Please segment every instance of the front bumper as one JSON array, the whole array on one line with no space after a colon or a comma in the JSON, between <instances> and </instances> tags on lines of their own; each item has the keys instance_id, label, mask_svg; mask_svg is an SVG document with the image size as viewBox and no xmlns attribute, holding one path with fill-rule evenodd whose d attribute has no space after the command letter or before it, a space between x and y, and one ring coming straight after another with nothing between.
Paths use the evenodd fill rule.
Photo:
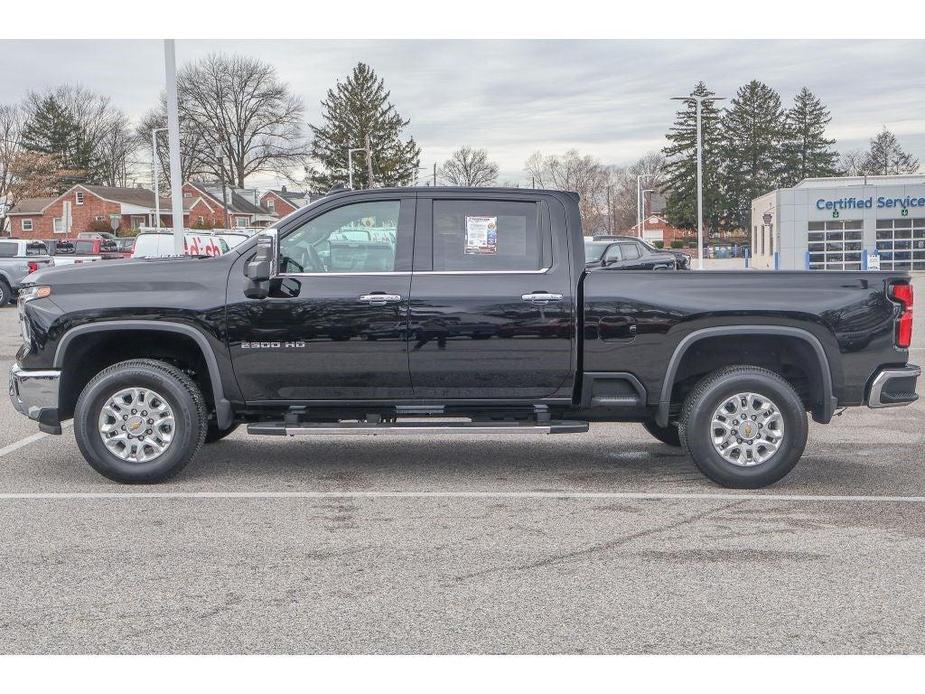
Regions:
<instances>
[{"instance_id":1,"label":"front bumper","mask_svg":"<svg viewBox=\"0 0 925 694\"><path fill-rule=\"evenodd\" d=\"M880 408L907 405L917 400L916 387L916 381L921 372L920 367L913 365L897 368L890 368L879 371L872 381L868 398L868 406L872 408Z\"/></svg>"},{"instance_id":2,"label":"front bumper","mask_svg":"<svg viewBox=\"0 0 925 694\"><path fill-rule=\"evenodd\" d=\"M10 398L16 410L39 423L39 429L48 433L61 433L58 407L59 385L62 371L56 370L23 370L17 363L10 368L9 390Z\"/></svg>"}]
</instances>

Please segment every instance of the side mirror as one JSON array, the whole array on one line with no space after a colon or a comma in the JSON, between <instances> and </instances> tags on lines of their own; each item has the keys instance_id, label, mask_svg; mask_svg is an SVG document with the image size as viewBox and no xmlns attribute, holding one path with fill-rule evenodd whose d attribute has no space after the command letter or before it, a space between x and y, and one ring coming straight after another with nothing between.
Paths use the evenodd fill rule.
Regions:
<instances>
[{"instance_id":1,"label":"side mirror","mask_svg":"<svg viewBox=\"0 0 925 694\"><path fill-rule=\"evenodd\" d=\"M258 236L255 254L247 264L244 272L246 279L244 290L245 296L252 299L264 299L269 295L270 281L273 276L277 254L277 235L276 230L272 229Z\"/></svg>"}]
</instances>

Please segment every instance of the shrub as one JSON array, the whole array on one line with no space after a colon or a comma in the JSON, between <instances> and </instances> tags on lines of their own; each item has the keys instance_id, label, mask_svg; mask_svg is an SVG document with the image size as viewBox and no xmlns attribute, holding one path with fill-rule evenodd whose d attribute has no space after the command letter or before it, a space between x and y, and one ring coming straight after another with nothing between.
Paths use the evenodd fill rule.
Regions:
<instances>
[{"instance_id":1,"label":"shrub","mask_svg":"<svg viewBox=\"0 0 925 694\"><path fill-rule=\"evenodd\" d=\"M111 224L109 220L94 220L88 223L84 231L89 232L107 232L111 233L113 232Z\"/></svg>"},{"instance_id":2,"label":"shrub","mask_svg":"<svg viewBox=\"0 0 925 694\"><path fill-rule=\"evenodd\" d=\"M684 241L682 240L677 240L677 239L671 241L671 248L674 249L680 249L684 247Z\"/></svg>"},{"instance_id":3,"label":"shrub","mask_svg":"<svg viewBox=\"0 0 925 694\"><path fill-rule=\"evenodd\" d=\"M656 240L652 242L653 246L660 249L664 248L664 242L662 241Z\"/></svg>"}]
</instances>

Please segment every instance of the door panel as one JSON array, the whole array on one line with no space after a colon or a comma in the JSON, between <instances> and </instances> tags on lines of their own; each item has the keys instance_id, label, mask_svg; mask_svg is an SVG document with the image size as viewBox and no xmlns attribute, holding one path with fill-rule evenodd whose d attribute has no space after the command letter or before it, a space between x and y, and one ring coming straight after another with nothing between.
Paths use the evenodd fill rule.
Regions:
<instances>
[{"instance_id":1,"label":"door panel","mask_svg":"<svg viewBox=\"0 0 925 694\"><path fill-rule=\"evenodd\" d=\"M571 385L575 314L564 226L555 245L550 232L550 216L547 206L531 201L433 199L419 201L417 236L425 235L430 243L417 243L411 291L409 357L415 399L538 399L555 395L564 384ZM482 235L485 225L496 227L497 238L486 247ZM478 251L467 252L467 235L481 240Z\"/></svg>"},{"instance_id":2,"label":"door panel","mask_svg":"<svg viewBox=\"0 0 925 694\"><path fill-rule=\"evenodd\" d=\"M280 232L280 276L271 281L271 296L263 300L250 300L243 296L243 268L248 258L244 256L233 266L229 281L228 326L229 344L239 385L247 401L359 400L398 399L411 397L407 342L414 208L413 196L400 196L393 201L394 216L386 204L351 211L344 205L301 217Z\"/></svg>"}]
</instances>

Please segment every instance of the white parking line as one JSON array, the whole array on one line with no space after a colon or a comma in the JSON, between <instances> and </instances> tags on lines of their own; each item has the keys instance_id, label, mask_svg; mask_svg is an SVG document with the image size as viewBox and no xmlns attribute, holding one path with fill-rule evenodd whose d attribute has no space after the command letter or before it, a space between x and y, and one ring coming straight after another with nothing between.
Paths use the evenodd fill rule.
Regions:
<instances>
[{"instance_id":1,"label":"white parking line","mask_svg":"<svg viewBox=\"0 0 925 694\"><path fill-rule=\"evenodd\" d=\"M861 495L813 495L746 493L674 493L557 491L553 492L453 491L355 491L342 491L264 492L253 491L249 492L40 492L0 493L0 500L88 500L191 499L198 500L221 499L316 499L345 498L356 499L405 498L520 499L661 500L702 500L719 502L738 501L833 502L884 502L914 504L925 504L925 496Z\"/></svg>"},{"instance_id":2,"label":"white parking line","mask_svg":"<svg viewBox=\"0 0 925 694\"><path fill-rule=\"evenodd\" d=\"M37 432L0 449L0 458L14 452L30 444L40 440L51 435L43 432ZM65 429L72 425L72 419L62 423L62 429Z\"/></svg>"}]
</instances>

